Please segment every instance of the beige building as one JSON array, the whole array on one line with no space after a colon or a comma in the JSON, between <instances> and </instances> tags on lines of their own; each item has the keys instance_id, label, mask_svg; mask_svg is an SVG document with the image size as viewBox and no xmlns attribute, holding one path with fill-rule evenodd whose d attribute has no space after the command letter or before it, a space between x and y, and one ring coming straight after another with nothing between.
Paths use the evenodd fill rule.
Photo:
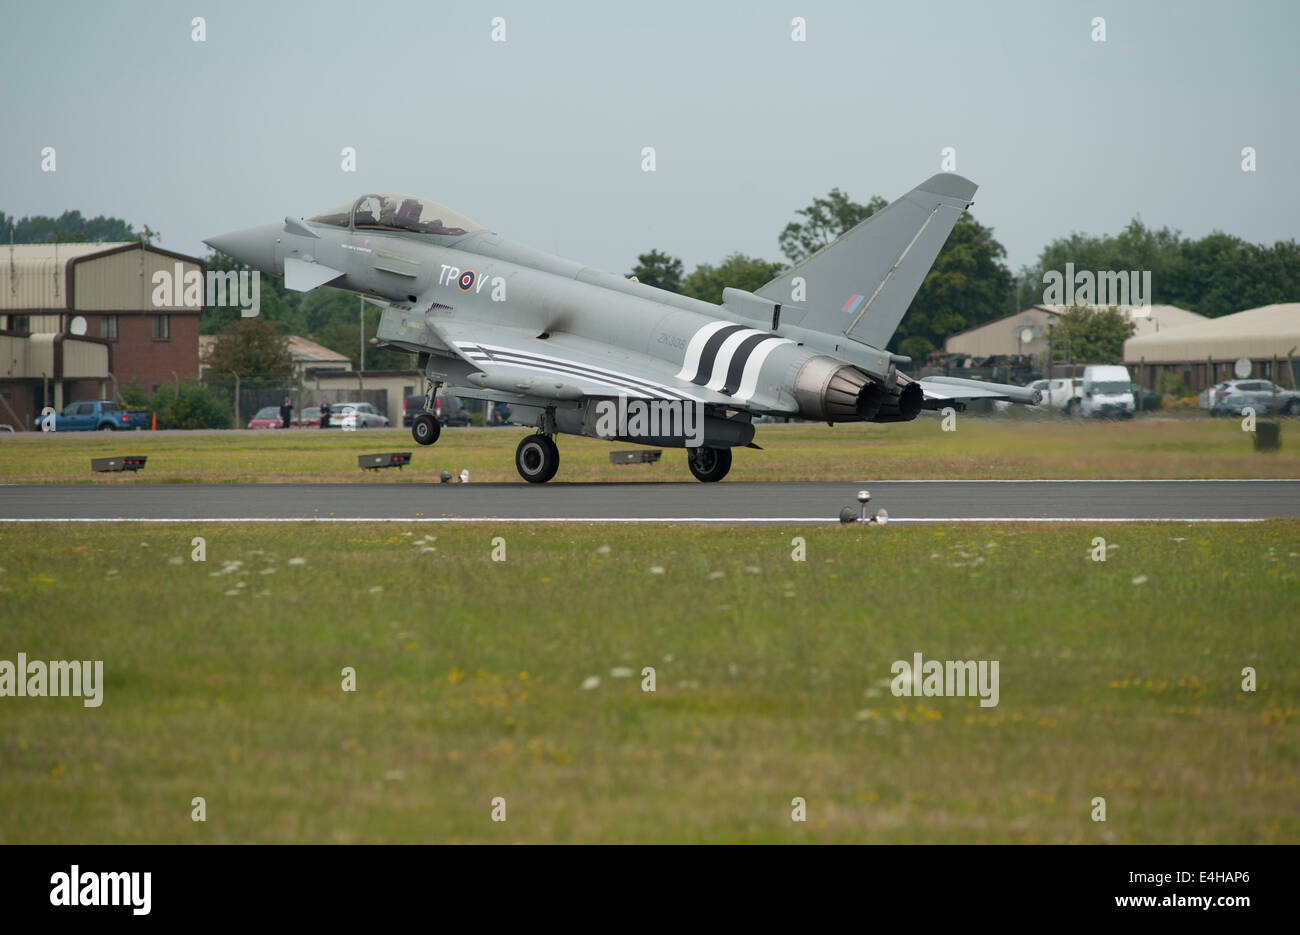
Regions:
<instances>
[{"instance_id":1,"label":"beige building","mask_svg":"<svg viewBox=\"0 0 1300 935\"><path fill-rule=\"evenodd\" d=\"M943 352L980 358L1021 355L1045 355L1048 349L1047 329L1068 307L1057 305L1034 305L1022 311L953 335L946 340ZM1158 333L1164 330L1208 320L1198 314L1170 305L1154 305L1146 307L1114 306L1135 325L1135 336Z\"/></svg>"},{"instance_id":2,"label":"beige building","mask_svg":"<svg viewBox=\"0 0 1300 935\"><path fill-rule=\"evenodd\" d=\"M385 413L392 427L400 427L402 423L404 398L413 395L423 395L427 390L428 385L423 372L416 370L397 371L331 372L321 371L308 383L312 388L319 391L335 402L348 401L350 391L370 391L381 390L385 393L387 402Z\"/></svg>"},{"instance_id":3,"label":"beige building","mask_svg":"<svg viewBox=\"0 0 1300 935\"><path fill-rule=\"evenodd\" d=\"M350 358L312 341L296 335L288 335L288 350L293 360L294 372L293 382L302 385L310 383L316 374L330 372L348 372L352 370ZM199 339L200 368L203 373L208 369L206 361L217 339L217 335L201 335Z\"/></svg>"},{"instance_id":4,"label":"beige building","mask_svg":"<svg viewBox=\"0 0 1300 935\"><path fill-rule=\"evenodd\" d=\"M148 392L165 383L195 378L198 373L198 322L204 306L204 266L199 260L137 242L120 243L55 243L0 246L0 421L18 428L30 427L46 405L60 410L69 402L112 398L132 381ZM183 283L187 276L199 283L187 305L184 290L177 289L157 304L155 273L163 272Z\"/></svg>"},{"instance_id":5,"label":"beige building","mask_svg":"<svg viewBox=\"0 0 1300 935\"><path fill-rule=\"evenodd\" d=\"M1282 303L1251 309L1213 319L1207 319L1157 332L1139 333L1124 343L1124 361L1133 369L1135 378L1144 385L1154 388L1161 372L1176 373L1190 389L1198 391L1223 380L1232 379L1234 362L1243 358L1252 361L1252 376L1272 380L1286 386L1296 386L1300 350L1300 303Z\"/></svg>"}]
</instances>

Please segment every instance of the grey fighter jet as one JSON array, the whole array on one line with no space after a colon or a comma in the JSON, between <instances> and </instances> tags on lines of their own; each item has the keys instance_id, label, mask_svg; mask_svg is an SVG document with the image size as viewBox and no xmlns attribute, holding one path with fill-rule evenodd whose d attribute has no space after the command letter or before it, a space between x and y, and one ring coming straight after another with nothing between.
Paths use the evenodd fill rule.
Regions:
<instances>
[{"instance_id":1,"label":"grey fighter jet","mask_svg":"<svg viewBox=\"0 0 1300 935\"><path fill-rule=\"evenodd\" d=\"M437 203L416 197L375 192L323 213L225 234L206 241L211 247L269 275L283 275L287 289L306 291L325 286L366 295L383 307L377 342L414 353L430 381L426 407L411 426L415 441L426 446L439 440L439 423L431 413L435 392L445 384L459 396L508 404L512 422L537 429L517 446L516 467L525 480L540 484L554 477L560 460L554 436L567 433L687 450L689 471L700 481L719 481L729 472L733 447L754 447L755 416L794 417L831 423L910 421L924 409L963 408L963 400L982 397L1034 404L1034 390L942 376L916 380L900 371L911 360L884 350L956 221L970 205L977 186L961 176L940 173L753 293L727 288L720 306L688 298L535 250L494 233Z\"/></svg>"}]
</instances>

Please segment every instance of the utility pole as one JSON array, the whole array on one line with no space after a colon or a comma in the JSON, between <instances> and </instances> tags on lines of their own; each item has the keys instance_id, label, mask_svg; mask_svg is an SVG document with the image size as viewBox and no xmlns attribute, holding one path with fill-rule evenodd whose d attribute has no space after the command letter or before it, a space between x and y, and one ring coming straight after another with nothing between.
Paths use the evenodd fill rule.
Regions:
<instances>
[{"instance_id":1,"label":"utility pole","mask_svg":"<svg viewBox=\"0 0 1300 935\"><path fill-rule=\"evenodd\" d=\"M365 371L365 329L364 324L365 302L364 297L359 297L360 307L360 371Z\"/></svg>"}]
</instances>

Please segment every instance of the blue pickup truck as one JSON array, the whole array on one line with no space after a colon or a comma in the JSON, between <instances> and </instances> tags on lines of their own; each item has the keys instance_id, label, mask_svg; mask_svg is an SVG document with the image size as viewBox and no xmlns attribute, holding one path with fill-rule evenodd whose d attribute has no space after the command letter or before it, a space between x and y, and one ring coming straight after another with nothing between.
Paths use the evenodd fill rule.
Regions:
<instances>
[{"instance_id":1,"label":"blue pickup truck","mask_svg":"<svg viewBox=\"0 0 1300 935\"><path fill-rule=\"evenodd\" d=\"M147 427L148 414L143 411L133 411L123 410L114 401L92 401L88 402L75 402L68 405L54 417L54 430L61 431L119 430L142 429Z\"/></svg>"}]
</instances>

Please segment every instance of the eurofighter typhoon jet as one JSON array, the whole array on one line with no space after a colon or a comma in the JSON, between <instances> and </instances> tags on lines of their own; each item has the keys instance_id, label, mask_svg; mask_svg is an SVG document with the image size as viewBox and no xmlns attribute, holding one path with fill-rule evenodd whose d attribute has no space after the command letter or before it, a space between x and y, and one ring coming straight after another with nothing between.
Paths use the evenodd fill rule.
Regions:
<instances>
[{"instance_id":1,"label":"eurofighter typhoon jet","mask_svg":"<svg viewBox=\"0 0 1300 935\"><path fill-rule=\"evenodd\" d=\"M555 475L560 461L555 436L564 433L686 449L689 470L701 482L719 481L730 471L733 447L755 447L753 417L767 415L838 423L910 421L924 409L964 408L963 400L980 397L1034 404L1036 393L1019 387L943 377L914 380L899 369L912 361L884 350L961 213L971 205L976 186L959 175L939 173L753 293L728 287L719 306L693 299L547 254L496 234L431 200L384 193L367 194L334 210L213 237L206 244L303 292L326 286L366 295L383 306L378 344L415 353L430 383L423 412L415 418L411 432L418 443L431 446L441 433L431 405L439 386L454 387L457 395L509 404L512 422L537 429L517 446L516 467L526 481L543 484Z\"/></svg>"}]
</instances>

